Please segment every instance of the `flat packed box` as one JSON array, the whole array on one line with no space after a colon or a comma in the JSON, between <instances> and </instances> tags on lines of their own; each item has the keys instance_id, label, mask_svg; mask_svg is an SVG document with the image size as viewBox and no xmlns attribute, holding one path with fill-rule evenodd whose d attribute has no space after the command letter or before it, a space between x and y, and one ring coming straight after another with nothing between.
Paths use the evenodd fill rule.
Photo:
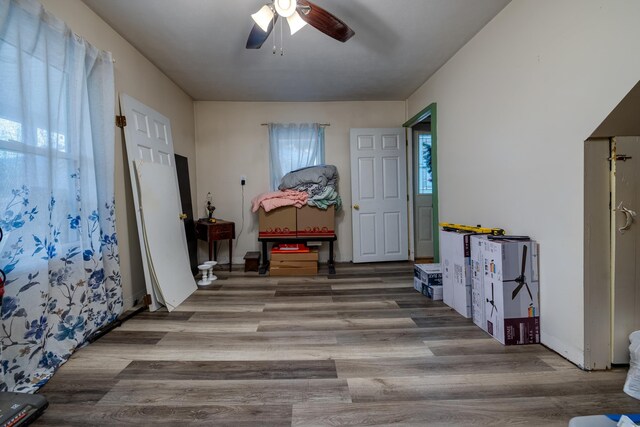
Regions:
<instances>
[{"instance_id":1,"label":"flat packed box","mask_svg":"<svg viewBox=\"0 0 640 427\"><path fill-rule=\"evenodd\" d=\"M317 267L317 261L302 261L280 260L270 260L270 268L310 268Z\"/></svg>"},{"instance_id":2,"label":"flat packed box","mask_svg":"<svg viewBox=\"0 0 640 427\"><path fill-rule=\"evenodd\" d=\"M306 205L297 210L297 237L307 237L311 238L318 237L331 237L335 235L335 206L329 206L329 209L324 210L314 206Z\"/></svg>"},{"instance_id":3,"label":"flat packed box","mask_svg":"<svg viewBox=\"0 0 640 427\"><path fill-rule=\"evenodd\" d=\"M531 240L491 240L484 236L477 236L472 239L473 244L483 254L476 254L474 261L478 266L483 289L485 331L505 345L535 344L540 342L540 329L539 312L540 308L539 287L539 267L538 244Z\"/></svg>"},{"instance_id":4,"label":"flat packed box","mask_svg":"<svg viewBox=\"0 0 640 427\"><path fill-rule=\"evenodd\" d=\"M475 233L462 233L440 230L440 254L442 271L443 299L444 303L455 309L459 313L467 318L472 318L471 291L470 243L470 238Z\"/></svg>"},{"instance_id":5,"label":"flat packed box","mask_svg":"<svg viewBox=\"0 0 640 427\"><path fill-rule=\"evenodd\" d=\"M305 267L298 267L294 268L288 267L280 267L271 265L269 271L270 276L312 276L317 275L318 270L317 267L317 263L313 266Z\"/></svg>"},{"instance_id":6,"label":"flat packed box","mask_svg":"<svg viewBox=\"0 0 640 427\"><path fill-rule=\"evenodd\" d=\"M318 262L318 250L311 250L310 252L304 253L281 253L283 252L275 253L272 252L270 257L271 261L313 261Z\"/></svg>"},{"instance_id":7,"label":"flat packed box","mask_svg":"<svg viewBox=\"0 0 640 427\"><path fill-rule=\"evenodd\" d=\"M297 222L296 221L296 208L293 206L284 206L267 212L261 207L258 212L259 228L259 237L272 238L277 238L296 237Z\"/></svg>"},{"instance_id":8,"label":"flat packed box","mask_svg":"<svg viewBox=\"0 0 640 427\"><path fill-rule=\"evenodd\" d=\"M475 324L485 331L487 331L487 327L485 307L484 276L485 272L484 261L485 256L489 251L487 245L489 241L486 235L473 235L470 240L471 275L472 291L472 317Z\"/></svg>"}]
</instances>

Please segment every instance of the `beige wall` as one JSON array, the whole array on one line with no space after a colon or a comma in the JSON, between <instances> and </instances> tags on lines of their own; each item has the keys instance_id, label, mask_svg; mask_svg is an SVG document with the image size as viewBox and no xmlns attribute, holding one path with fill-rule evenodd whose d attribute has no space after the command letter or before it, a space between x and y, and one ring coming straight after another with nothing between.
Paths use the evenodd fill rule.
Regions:
<instances>
[{"instance_id":1,"label":"beige wall","mask_svg":"<svg viewBox=\"0 0 640 427\"><path fill-rule=\"evenodd\" d=\"M527 234L539 240L541 247L541 316L542 342L579 365L584 363L583 240L584 141L638 81L640 74L640 2L633 0L604 1L598 0L514 0L418 90L408 99L408 116L412 115L433 102L437 103L438 154L440 221L502 227L512 234Z\"/></svg>"},{"instance_id":2,"label":"beige wall","mask_svg":"<svg viewBox=\"0 0 640 427\"><path fill-rule=\"evenodd\" d=\"M268 131L261 123L276 122L311 122L330 123L325 132L325 143L326 163L336 165L340 174L339 191L344 203L345 209L337 215L337 231L336 260L349 262L352 258L350 166L349 143L349 129L371 127L400 127L405 119L405 101L387 102L272 103L262 102L195 102L196 121L197 181L198 194L196 202L199 216L203 217L207 191L212 193L217 217L235 221L237 235L241 227L243 210L241 194L240 175L246 175L244 214L245 220L244 230L234 249L234 262L240 263L246 251L258 249L257 234L257 215L250 212L250 200L261 193L269 191ZM219 255L219 260L225 262L229 259L226 247ZM326 249L320 258L327 259Z\"/></svg>"},{"instance_id":3,"label":"beige wall","mask_svg":"<svg viewBox=\"0 0 640 427\"><path fill-rule=\"evenodd\" d=\"M192 192L195 196L195 145L193 103L192 99L83 3L79 0L40 0L46 9L67 23L73 31L85 38L96 47L112 52L115 60L115 76L116 92L130 95L169 118L171 122L175 152L189 158ZM126 162L124 142L121 133L117 129L115 145L116 165L115 172L116 216L125 304L125 308L131 307L133 301L146 293L135 217L129 179L129 172Z\"/></svg>"},{"instance_id":4,"label":"beige wall","mask_svg":"<svg viewBox=\"0 0 640 427\"><path fill-rule=\"evenodd\" d=\"M598 127L591 136L593 138L598 138L618 136L631 136L640 135L640 80L608 116Z\"/></svg>"}]
</instances>

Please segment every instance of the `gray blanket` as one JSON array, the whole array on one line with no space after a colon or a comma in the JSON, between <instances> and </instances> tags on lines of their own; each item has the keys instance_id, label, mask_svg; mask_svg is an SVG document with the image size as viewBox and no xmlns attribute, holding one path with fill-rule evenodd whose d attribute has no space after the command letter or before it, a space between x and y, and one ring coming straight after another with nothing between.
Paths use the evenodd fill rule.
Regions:
<instances>
[{"instance_id":1,"label":"gray blanket","mask_svg":"<svg viewBox=\"0 0 640 427\"><path fill-rule=\"evenodd\" d=\"M337 168L333 165L318 165L299 169L288 173L283 177L279 186L279 190L292 189L303 184L318 184L324 187L329 186L336 187L338 177Z\"/></svg>"}]
</instances>

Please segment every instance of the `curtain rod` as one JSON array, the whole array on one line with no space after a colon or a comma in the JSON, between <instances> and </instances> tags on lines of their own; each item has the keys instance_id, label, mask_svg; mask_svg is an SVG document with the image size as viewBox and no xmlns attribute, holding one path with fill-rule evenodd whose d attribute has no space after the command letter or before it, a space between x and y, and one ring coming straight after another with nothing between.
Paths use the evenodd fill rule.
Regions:
<instances>
[{"instance_id":1,"label":"curtain rod","mask_svg":"<svg viewBox=\"0 0 640 427\"><path fill-rule=\"evenodd\" d=\"M330 123L319 123L319 126L324 126L322 127L331 126ZM274 124L272 123L262 123L261 126L267 126L271 124Z\"/></svg>"}]
</instances>

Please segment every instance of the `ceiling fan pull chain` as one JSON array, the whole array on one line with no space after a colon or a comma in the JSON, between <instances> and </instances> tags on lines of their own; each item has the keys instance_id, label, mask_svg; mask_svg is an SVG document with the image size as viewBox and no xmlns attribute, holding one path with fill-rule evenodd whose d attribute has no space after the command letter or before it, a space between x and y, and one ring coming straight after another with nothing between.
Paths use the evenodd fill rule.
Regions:
<instances>
[{"instance_id":1,"label":"ceiling fan pull chain","mask_svg":"<svg viewBox=\"0 0 640 427\"><path fill-rule=\"evenodd\" d=\"M283 20L284 19L280 20L280 55L282 56L284 55L283 42Z\"/></svg>"},{"instance_id":2,"label":"ceiling fan pull chain","mask_svg":"<svg viewBox=\"0 0 640 427\"><path fill-rule=\"evenodd\" d=\"M273 53L275 56L277 48L276 45L276 31L273 31ZM276 17L275 13L272 19L273 20L272 24L272 28L276 29L275 28L276 22Z\"/></svg>"}]
</instances>

